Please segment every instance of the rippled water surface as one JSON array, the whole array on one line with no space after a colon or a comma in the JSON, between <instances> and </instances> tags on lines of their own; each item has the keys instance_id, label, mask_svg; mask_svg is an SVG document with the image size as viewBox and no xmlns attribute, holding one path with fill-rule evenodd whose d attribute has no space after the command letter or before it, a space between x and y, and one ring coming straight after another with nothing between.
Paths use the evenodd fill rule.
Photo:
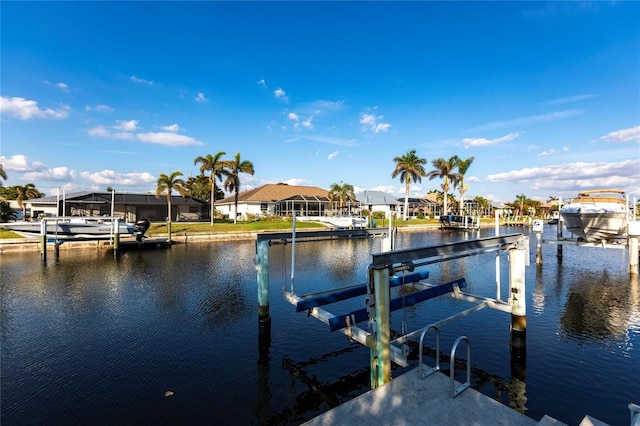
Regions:
<instances>
[{"instance_id":1,"label":"rippled water surface","mask_svg":"<svg viewBox=\"0 0 640 426\"><path fill-rule=\"evenodd\" d=\"M116 261L110 252L62 251L59 261L41 265L38 254L2 254L0 297L1 389L1 424L299 424L369 389L369 351L317 320L299 312L282 298L281 289L291 281L291 245L270 247L270 286L271 340L258 339L255 242L176 245L170 250L125 253ZM449 348L458 335L467 334L473 346L473 384L476 389L539 420L546 413L568 424L578 424L585 413L616 426L629 424L628 402L640 403L640 292L637 279L629 279L627 250L588 249L564 246L562 262L557 261L555 246L543 246L544 266L535 266L535 239L531 249L531 266L527 267L527 364L511 365L509 345L509 314L487 309L442 327L442 348ZM380 239L296 243L295 292L302 294L364 282L371 252L380 252ZM495 254L486 254L428 266L431 283L441 283L465 276L469 292L495 298ZM405 323L410 331L470 307L445 296L392 313L392 329L400 331ZM397 248L417 247L479 236L428 230L427 232L399 232ZM326 307L336 315L364 307L363 297ZM501 256L502 298L507 299L507 258ZM485 230L481 236L493 235L493 230ZM395 368L395 376L408 370ZM412 356L410 369L418 363Z\"/></svg>"}]
</instances>

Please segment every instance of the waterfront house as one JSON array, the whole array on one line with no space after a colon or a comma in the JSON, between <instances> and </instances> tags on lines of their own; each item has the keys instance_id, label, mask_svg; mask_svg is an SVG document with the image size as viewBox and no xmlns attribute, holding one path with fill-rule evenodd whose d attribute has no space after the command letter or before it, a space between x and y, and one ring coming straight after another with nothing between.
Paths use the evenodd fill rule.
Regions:
<instances>
[{"instance_id":1,"label":"waterfront house","mask_svg":"<svg viewBox=\"0 0 640 426\"><path fill-rule=\"evenodd\" d=\"M42 214L49 216L71 216L75 215L88 216L118 216L127 222L132 223L141 218L145 218L151 221L165 221L167 216L167 201L166 196L157 197L152 193L143 194L139 193L112 192L91 192L86 191L65 194L60 196L50 196L25 200L27 210L31 217L37 217ZM206 202L190 197L172 196L172 220L177 221L196 220L208 218L209 206Z\"/></svg>"},{"instance_id":2,"label":"waterfront house","mask_svg":"<svg viewBox=\"0 0 640 426\"><path fill-rule=\"evenodd\" d=\"M279 183L277 184L266 184L254 189L243 191L238 194L238 219L245 220L250 216L289 216L295 210L298 215L310 217L331 215L332 211L328 191L318 187L291 185ZM235 194L232 195L216 202L215 207L219 216L235 218Z\"/></svg>"},{"instance_id":3,"label":"waterfront house","mask_svg":"<svg viewBox=\"0 0 640 426\"><path fill-rule=\"evenodd\" d=\"M399 214L402 210L404 201L400 202L397 196L379 191L366 190L361 192L356 193L356 200L361 204L363 209L367 209L370 213L379 212L384 212L386 218L390 218L393 214Z\"/></svg>"}]
</instances>

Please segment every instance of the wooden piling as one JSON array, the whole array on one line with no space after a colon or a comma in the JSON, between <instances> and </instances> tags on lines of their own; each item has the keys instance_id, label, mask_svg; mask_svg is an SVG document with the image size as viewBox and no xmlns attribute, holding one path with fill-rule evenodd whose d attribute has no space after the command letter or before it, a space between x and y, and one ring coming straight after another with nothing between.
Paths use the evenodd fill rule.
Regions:
<instances>
[{"instance_id":1,"label":"wooden piling","mask_svg":"<svg viewBox=\"0 0 640 426\"><path fill-rule=\"evenodd\" d=\"M511 319L511 344L512 348L524 349L526 346L526 295L525 278L526 250L521 248L510 249L509 256L509 280L511 295L512 310Z\"/></svg>"},{"instance_id":2,"label":"wooden piling","mask_svg":"<svg viewBox=\"0 0 640 426\"><path fill-rule=\"evenodd\" d=\"M270 324L271 322L269 310L269 240L256 241L256 265L258 289L258 308L259 334L270 334Z\"/></svg>"},{"instance_id":3,"label":"wooden piling","mask_svg":"<svg viewBox=\"0 0 640 426\"><path fill-rule=\"evenodd\" d=\"M120 220L121 219L117 218L112 223L115 228L114 227L113 238L113 246L114 256L116 259L119 255L120 247L120 239L119 228Z\"/></svg>"},{"instance_id":4,"label":"wooden piling","mask_svg":"<svg viewBox=\"0 0 640 426\"><path fill-rule=\"evenodd\" d=\"M46 218L43 218L41 222L41 260L43 264L47 264L47 227Z\"/></svg>"},{"instance_id":5,"label":"wooden piling","mask_svg":"<svg viewBox=\"0 0 640 426\"><path fill-rule=\"evenodd\" d=\"M390 336L390 312L389 301L390 297L389 280L389 270L386 266L382 268L369 268L369 281L370 289L374 292L369 294L369 308L372 308L375 314L374 320L370 322L371 331L373 336L373 342L370 353L370 360L371 388L374 389L391 381L391 359Z\"/></svg>"}]
</instances>

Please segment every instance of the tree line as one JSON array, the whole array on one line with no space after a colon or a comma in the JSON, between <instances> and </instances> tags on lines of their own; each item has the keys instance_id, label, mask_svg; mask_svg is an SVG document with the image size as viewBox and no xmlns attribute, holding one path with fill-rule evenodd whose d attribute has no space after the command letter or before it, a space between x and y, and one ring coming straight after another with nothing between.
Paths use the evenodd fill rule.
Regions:
<instances>
[{"instance_id":1,"label":"tree line","mask_svg":"<svg viewBox=\"0 0 640 426\"><path fill-rule=\"evenodd\" d=\"M185 197L194 198L211 203L210 220L213 227L215 215L215 201L224 197L221 187L226 191L234 194L235 214L234 223L237 223L238 209L238 199L241 186L240 173L254 175L255 171L252 161L242 159L238 151L232 159L223 159L227 152L221 151L214 154L208 154L194 158L194 165L199 165L200 174L184 181L182 172L174 171L168 174L161 174L157 180L155 194L157 198L166 197L168 208L168 220L171 221L171 195L174 191ZM457 189L460 195L458 203L460 211L464 205L464 196L470 185L463 180L469 168L475 160L474 155L464 160L456 155L446 159L441 157L431 161L432 169L427 171L425 167L427 160L418 156L415 149L411 149L406 154L394 157L395 167L391 174L391 178L399 178L400 182L405 184L405 194L403 220L407 220L410 187L411 183L420 183L425 177L431 180L438 178L442 180L440 187L442 191L433 190L429 193L438 192L438 200L443 201L443 213L449 213L449 192ZM7 200L16 200L23 211L23 217L26 217L26 200L45 196L33 183L6 187L1 184L7 180L7 174L0 163L0 221L4 222L15 219L15 212L11 209ZM339 203L341 209L350 201L355 201L354 186L341 181L331 185L328 192L329 201ZM518 212L520 216L527 214L535 215L542 203L531 199L523 194L518 194L514 202L505 204ZM480 209L490 210L491 204L486 198L478 196L473 199ZM550 196L549 201L555 201L558 197ZM114 191L109 186L106 191ZM217 186L216 181L220 183L222 187Z\"/></svg>"}]
</instances>

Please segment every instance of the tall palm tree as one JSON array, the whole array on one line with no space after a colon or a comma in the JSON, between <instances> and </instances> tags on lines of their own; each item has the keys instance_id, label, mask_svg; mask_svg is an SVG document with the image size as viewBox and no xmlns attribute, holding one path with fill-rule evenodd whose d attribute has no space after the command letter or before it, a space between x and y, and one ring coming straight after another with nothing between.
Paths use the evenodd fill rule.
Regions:
<instances>
[{"instance_id":1,"label":"tall palm tree","mask_svg":"<svg viewBox=\"0 0 640 426\"><path fill-rule=\"evenodd\" d=\"M446 160L442 158L433 159L432 164L435 169L427 173L430 180L431 180L437 177L443 179L441 186L444 192L444 197L443 214L448 214L448 192L450 188L450 184L455 187L460 180L460 174L454 171L457 166L456 161L456 155Z\"/></svg>"},{"instance_id":2,"label":"tall palm tree","mask_svg":"<svg viewBox=\"0 0 640 426\"><path fill-rule=\"evenodd\" d=\"M339 183L335 183L331 185L328 196L331 202L339 201L340 205L340 210L342 211L346 203L350 201L355 201L356 197L355 198L354 188L352 185L345 183L341 182Z\"/></svg>"},{"instance_id":3,"label":"tall palm tree","mask_svg":"<svg viewBox=\"0 0 640 426\"><path fill-rule=\"evenodd\" d=\"M469 188L469 184L464 184L464 177L468 169L475 159L476 157L472 156L465 160L460 159L458 156L454 156L456 164L460 178L458 185L460 195L460 199L459 203L461 212L464 208L464 195Z\"/></svg>"},{"instance_id":4,"label":"tall palm tree","mask_svg":"<svg viewBox=\"0 0 640 426\"><path fill-rule=\"evenodd\" d=\"M174 190L178 191L183 198L185 194L184 180L180 178L184 174L179 171L175 171L168 175L161 173L157 181L157 187L155 193L156 198L159 198L164 195L167 199L168 211L167 219L169 231L170 232L172 218L171 197Z\"/></svg>"},{"instance_id":5,"label":"tall palm tree","mask_svg":"<svg viewBox=\"0 0 640 426\"><path fill-rule=\"evenodd\" d=\"M251 175L255 174L253 162L246 160L242 160L239 151L235 155L234 159L229 161L227 177L224 182L224 186L226 191L235 193L235 197L234 201L235 207L234 225L237 223L238 209L238 201L240 189L240 182L239 173L246 173Z\"/></svg>"},{"instance_id":6,"label":"tall palm tree","mask_svg":"<svg viewBox=\"0 0 640 426\"><path fill-rule=\"evenodd\" d=\"M37 189L33 183L28 183L23 186L18 186L20 185L14 187L17 193L16 200L18 204L22 209L23 213L23 219L27 218L26 217L26 205L24 202L25 200L30 199L41 197L43 194L39 191Z\"/></svg>"},{"instance_id":7,"label":"tall palm tree","mask_svg":"<svg viewBox=\"0 0 640 426\"><path fill-rule=\"evenodd\" d=\"M214 224L215 200L215 178L222 182L222 175L226 176L228 173L227 169L231 167L232 165L230 161L221 159L222 156L226 155L226 152L220 151L214 155L208 154L205 156L200 156L194 159L194 165L200 163L201 163L200 170L201 175L206 171L210 171L209 179L211 187L211 210L210 214L211 218L211 226L215 225Z\"/></svg>"},{"instance_id":8,"label":"tall palm tree","mask_svg":"<svg viewBox=\"0 0 640 426\"><path fill-rule=\"evenodd\" d=\"M416 150L412 149L402 156L393 158L393 161L397 164L392 174L392 179L398 176L400 177L400 181L405 183L405 199L403 216L403 220L407 221L409 191L411 182L421 182L422 177L426 176L426 172L424 166L428 160L420 158L416 155Z\"/></svg>"}]
</instances>

